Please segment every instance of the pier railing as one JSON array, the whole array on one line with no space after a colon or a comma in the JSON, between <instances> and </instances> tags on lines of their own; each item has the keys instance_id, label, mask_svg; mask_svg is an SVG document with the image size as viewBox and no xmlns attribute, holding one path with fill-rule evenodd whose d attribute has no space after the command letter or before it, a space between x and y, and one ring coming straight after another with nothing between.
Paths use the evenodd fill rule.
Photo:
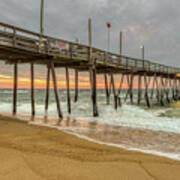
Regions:
<instances>
[{"instance_id":1,"label":"pier railing","mask_svg":"<svg viewBox=\"0 0 180 180\"><path fill-rule=\"evenodd\" d=\"M3 46L12 47L44 54L45 54L72 59L78 59L88 61L89 59L89 54L91 59L95 59L96 61L104 64L105 65L114 65L118 67L123 69L125 68L134 71L153 72L169 74L180 74L180 68L171 67L156 63L145 60L130 57L126 56L121 56L117 54L105 51L92 47L59 39L48 36L43 35L30 31L0 22L0 45Z\"/></svg>"}]
</instances>

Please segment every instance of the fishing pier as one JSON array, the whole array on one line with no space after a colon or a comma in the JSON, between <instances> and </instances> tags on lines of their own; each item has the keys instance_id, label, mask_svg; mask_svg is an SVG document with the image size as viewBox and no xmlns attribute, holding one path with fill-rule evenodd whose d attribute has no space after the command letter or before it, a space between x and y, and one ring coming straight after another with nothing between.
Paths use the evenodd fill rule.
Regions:
<instances>
[{"instance_id":1,"label":"fishing pier","mask_svg":"<svg viewBox=\"0 0 180 180\"><path fill-rule=\"evenodd\" d=\"M75 73L75 87L74 101L78 102L78 92L79 72L85 71L89 73L89 77L91 92L91 98L93 110L93 116L98 116L97 93L97 77L99 74L103 74L106 97L106 103L110 104L110 89L112 89L114 100L114 106L116 110L121 104L129 98L131 104L136 104L140 105L143 98L149 108L153 105L151 101L155 97L158 103L162 105L168 104L173 100L175 101L180 99L180 68L171 67L153 62L143 59L134 58L113 53L102 50L92 47L91 36L91 23L89 20L89 46L85 45L47 36L17 27L0 22L0 60L5 61L6 64L10 64L14 67L13 82L13 114L17 114L17 99L18 77L18 64L30 64L31 80L31 108L32 116L36 115L34 92L35 87L34 82L34 65L39 64L47 67L46 91L45 106L45 112L48 112L50 80L50 76L52 74L53 86L57 108L57 112L60 119L63 119L63 113L58 92L56 73L56 68L65 68L66 81L67 87L67 102L68 112L71 113L71 102L69 78L69 70L73 69ZM121 99L122 87L125 78L128 83L128 86L125 99ZM133 92L135 76L138 82L137 97L137 102L134 101L134 96ZM114 75L119 76L119 88L115 87Z\"/></svg>"}]
</instances>

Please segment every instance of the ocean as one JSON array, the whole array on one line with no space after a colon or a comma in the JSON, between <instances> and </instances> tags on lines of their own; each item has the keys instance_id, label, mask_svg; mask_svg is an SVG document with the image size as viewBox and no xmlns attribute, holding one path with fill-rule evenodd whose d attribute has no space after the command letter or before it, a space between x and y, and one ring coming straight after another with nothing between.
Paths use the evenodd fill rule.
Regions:
<instances>
[{"instance_id":1,"label":"ocean","mask_svg":"<svg viewBox=\"0 0 180 180\"><path fill-rule=\"evenodd\" d=\"M61 107L64 117L64 119L59 123L53 89L50 90L50 94L48 116L45 117L44 105L45 103L45 89L35 89L35 95L36 117L33 121L29 121L30 123L57 128L80 137L96 142L128 149L164 156L175 159L180 160L180 107L165 106L163 107L157 104L155 96L154 98L152 108L147 108L142 100L142 106L137 106L137 91L134 89L134 105L130 105L128 101L116 110L114 109L113 96L111 96L111 101L110 105L106 105L106 99L104 90L101 89L97 90L98 108L100 117L93 118L92 113L91 92L87 89L80 89L79 94L79 101L74 104L74 89L70 91L71 95L72 113L70 116L67 111L66 94L66 89L58 90L60 99ZM18 89L17 116L23 119L30 120L31 109L30 98L30 89ZM12 109L12 105L13 93L12 89L0 89L0 108L1 114L7 115L11 115ZM125 96L125 90L123 90L121 95L122 101Z\"/></svg>"}]
</instances>

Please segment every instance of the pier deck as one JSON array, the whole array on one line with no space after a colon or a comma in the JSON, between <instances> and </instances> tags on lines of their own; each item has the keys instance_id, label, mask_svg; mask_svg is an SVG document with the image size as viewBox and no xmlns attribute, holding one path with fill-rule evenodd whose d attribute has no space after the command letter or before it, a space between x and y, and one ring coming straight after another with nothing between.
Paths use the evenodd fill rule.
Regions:
<instances>
[{"instance_id":1,"label":"pier deck","mask_svg":"<svg viewBox=\"0 0 180 180\"><path fill-rule=\"evenodd\" d=\"M79 71L86 71L90 72L91 85L92 91L93 111L94 116L98 115L96 99L96 73L104 74L107 99L109 96L109 89L106 76L110 74L115 100L115 108L117 108L117 103L119 95L119 91L117 92L114 86L113 74L121 74L128 76L129 86L127 97L129 93L132 103L133 101L132 96L133 80L134 76L139 76L139 97L138 101L140 102L141 97L141 78L144 77L145 88L148 89L148 82L147 78L154 77L154 84L156 84L157 93L159 93L159 101L161 101L165 95L166 94L168 100L169 89L173 87L174 99L179 99L180 69L156 63L146 60L120 55L109 52L85 45L71 42L29 31L24 29L0 22L0 59L4 61L8 64L14 64L14 106L13 112L16 113L17 73L17 64L24 63L31 63L32 97L32 114L35 115L34 98L34 71L33 64L39 64L46 65L48 70L47 81L47 93L48 93L49 86L48 85L50 70L52 71L57 106L59 117L62 118L62 114L60 106L56 83L56 76L54 68L62 67L66 68L66 72L67 84L69 84L69 76L68 68L75 69L77 77ZM145 92L145 98L148 106L150 106L148 92ZM69 86L67 87L68 107L70 107ZM76 77L76 93L78 90L78 80ZM47 106L49 96L47 94L46 105ZM158 76L161 80L156 80ZM161 86L157 85L161 82Z\"/></svg>"}]
</instances>

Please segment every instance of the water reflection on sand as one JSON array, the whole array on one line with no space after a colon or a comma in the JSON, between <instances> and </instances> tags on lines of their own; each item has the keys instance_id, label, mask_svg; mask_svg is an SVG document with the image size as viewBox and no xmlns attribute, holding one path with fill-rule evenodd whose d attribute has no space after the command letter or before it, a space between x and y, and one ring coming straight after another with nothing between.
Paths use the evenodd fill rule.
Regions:
<instances>
[{"instance_id":1,"label":"water reflection on sand","mask_svg":"<svg viewBox=\"0 0 180 180\"><path fill-rule=\"evenodd\" d=\"M72 119L68 117L65 118L60 122L57 117L53 116L48 117L38 116L34 119L29 115L19 114L18 117L27 121L31 122L33 124L43 125L55 127L59 127L67 132L74 133L84 136L106 143L121 145L127 148L135 148L140 149L146 151L154 151L176 155L176 157L180 157L180 134L162 131L154 131L146 129L134 128L122 126L114 126L106 124L101 123L97 121L90 121L92 122L82 120Z\"/></svg>"}]
</instances>

